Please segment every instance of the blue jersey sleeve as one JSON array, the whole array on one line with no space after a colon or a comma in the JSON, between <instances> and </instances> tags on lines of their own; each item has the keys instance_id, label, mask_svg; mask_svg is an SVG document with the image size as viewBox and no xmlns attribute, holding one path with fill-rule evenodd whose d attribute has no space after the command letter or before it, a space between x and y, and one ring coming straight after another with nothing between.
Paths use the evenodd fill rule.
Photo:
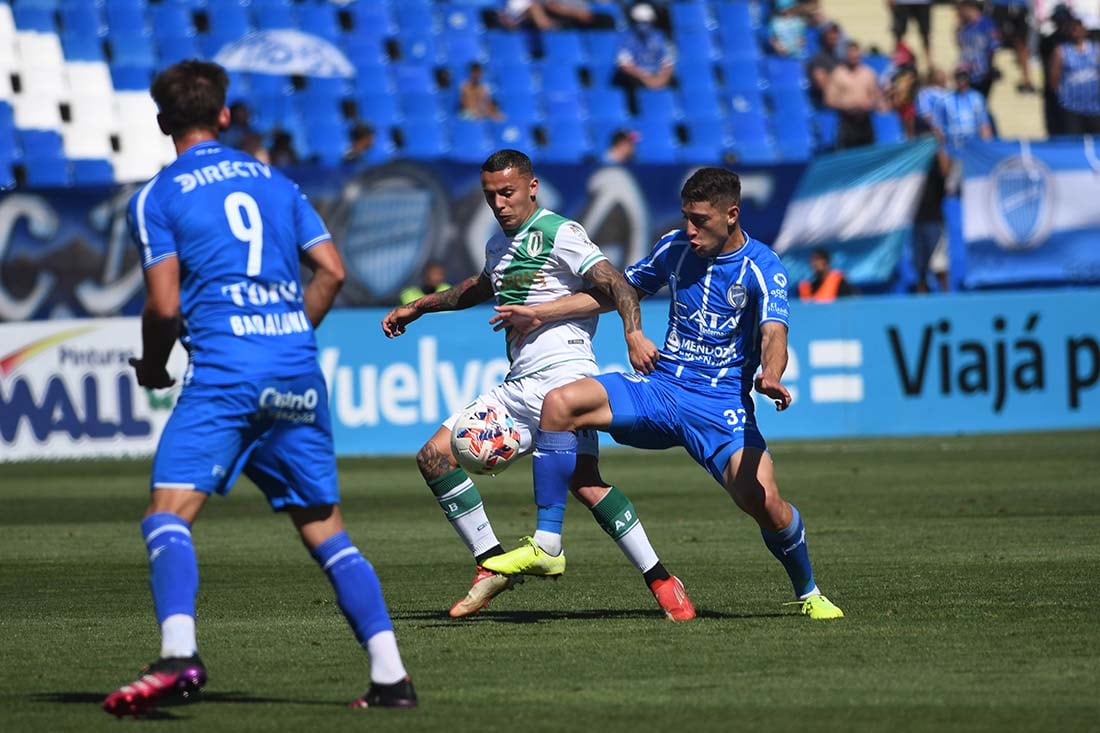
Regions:
<instances>
[{"instance_id":1,"label":"blue jersey sleeve","mask_svg":"<svg viewBox=\"0 0 1100 733\"><path fill-rule=\"evenodd\" d=\"M174 235L162 210L159 201L152 193L157 179L155 177L131 198L128 215L131 237L140 250L143 268L147 269L162 260L177 255L177 247Z\"/></svg>"},{"instance_id":2,"label":"blue jersey sleeve","mask_svg":"<svg viewBox=\"0 0 1100 733\"><path fill-rule=\"evenodd\" d=\"M668 256L672 241L680 231L676 230L668 233L658 241L648 256L628 267L624 273L625 279L632 285L648 295L653 295L668 283Z\"/></svg>"},{"instance_id":3,"label":"blue jersey sleeve","mask_svg":"<svg viewBox=\"0 0 1100 733\"><path fill-rule=\"evenodd\" d=\"M299 250L304 251L326 240L330 240L331 236L320 217L310 203L305 195L299 192L295 206L295 219Z\"/></svg>"},{"instance_id":4,"label":"blue jersey sleeve","mask_svg":"<svg viewBox=\"0 0 1100 733\"><path fill-rule=\"evenodd\" d=\"M777 256L770 254L753 263L752 267L756 288L759 288L759 323L771 321L779 322L789 326L788 276L785 268Z\"/></svg>"}]
</instances>

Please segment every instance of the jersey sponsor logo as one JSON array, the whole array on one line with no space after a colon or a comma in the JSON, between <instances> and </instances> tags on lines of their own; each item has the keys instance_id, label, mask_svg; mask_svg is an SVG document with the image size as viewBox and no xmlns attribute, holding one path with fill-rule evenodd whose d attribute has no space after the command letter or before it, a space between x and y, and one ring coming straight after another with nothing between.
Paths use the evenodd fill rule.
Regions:
<instances>
[{"instance_id":1,"label":"jersey sponsor logo","mask_svg":"<svg viewBox=\"0 0 1100 733\"><path fill-rule=\"evenodd\" d=\"M540 270L519 270L503 273L497 277L496 289L498 293L507 290L524 290L538 289L545 283L546 275Z\"/></svg>"},{"instance_id":2,"label":"jersey sponsor logo","mask_svg":"<svg viewBox=\"0 0 1100 733\"><path fill-rule=\"evenodd\" d=\"M222 294L228 296L237 307L244 307L246 303L246 297L248 303L255 306L265 306L269 304L282 302L299 303L303 301L303 297L301 293L297 282L289 281L278 281L266 283L260 283L252 281L243 281L221 287Z\"/></svg>"},{"instance_id":3,"label":"jersey sponsor logo","mask_svg":"<svg viewBox=\"0 0 1100 733\"><path fill-rule=\"evenodd\" d=\"M269 179L273 176L270 167L259 162L222 160L216 165L209 165L176 175L172 180L180 186L180 193L186 194L194 190L198 187L223 182L230 179L239 177L246 178L256 178L263 177Z\"/></svg>"},{"instance_id":4,"label":"jersey sponsor logo","mask_svg":"<svg viewBox=\"0 0 1100 733\"><path fill-rule=\"evenodd\" d=\"M272 387L267 387L261 393L259 399L259 406L264 413L275 419L291 422L311 424L317 421L315 410L319 399L317 389L310 388L300 393L289 390L282 392Z\"/></svg>"},{"instance_id":5,"label":"jersey sponsor logo","mask_svg":"<svg viewBox=\"0 0 1100 733\"><path fill-rule=\"evenodd\" d=\"M595 246L582 226L575 222L570 222L564 225L565 227L583 242L591 246Z\"/></svg>"},{"instance_id":6,"label":"jersey sponsor logo","mask_svg":"<svg viewBox=\"0 0 1100 733\"><path fill-rule=\"evenodd\" d=\"M544 238L543 232L539 230L535 230L530 232L527 236L524 245L524 249L528 256L535 257L542 253L543 248Z\"/></svg>"},{"instance_id":7,"label":"jersey sponsor logo","mask_svg":"<svg viewBox=\"0 0 1100 733\"><path fill-rule=\"evenodd\" d=\"M740 310L744 308L747 303L748 295L744 286L739 283L735 283L727 290L726 295L727 302L734 307Z\"/></svg>"},{"instance_id":8,"label":"jersey sponsor logo","mask_svg":"<svg viewBox=\"0 0 1100 733\"><path fill-rule=\"evenodd\" d=\"M262 315L258 314L230 316L229 321L232 332L237 336L254 335L277 336L307 332L312 329L308 318L304 312L299 310L285 313Z\"/></svg>"},{"instance_id":9,"label":"jersey sponsor logo","mask_svg":"<svg viewBox=\"0 0 1100 733\"><path fill-rule=\"evenodd\" d=\"M787 288L788 280L786 275L782 273L776 273L773 277L774 282L782 288Z\"/></svg>"},{"instance_id":10,"label":"jersey sponsor logo","mask_svg":"<svg viewBox=\"0 0 1100 733\"><path fill-rule=\"evenodd\" d=\"M1038 246L1047 239L1052 225L1051 219L1054 189L1051 183L1051 171L1040 161L1033 158L1026 160L1018 155L999 162L990 175L992 185L990 189L993 200L991 204L994 238L999 246L1008 250L1030 249Z\"/></svg>"},{"instance_id":11,"label":"jersey sponsor logo","mask_svg":"<svg viewBox=\"0 0 1100 733\"><path fill-rule=\"evenodd\" d=\"M733 344L721 345L711 345L695 340L685 340L679 344L675 353L679 360L687 362L697 362L709 366L727 366L737 358L737 349Z\"/></svg>"},{"instance_id":12,"label":"jersey sponsor logo","mask_svg":"<svg viewBox=\"0 0 1100 733\"><path fill-rule=\"evenodd\" d=\"M676 302L674 306L678 317L696 325L699 329L701 335L710 338L719 338L724 339L729 338L738 327L741 316L741 312L727 313L721 313L709 311L704 308L700 308L689 312L687 304Z\"/></svg>"}]
</instances>

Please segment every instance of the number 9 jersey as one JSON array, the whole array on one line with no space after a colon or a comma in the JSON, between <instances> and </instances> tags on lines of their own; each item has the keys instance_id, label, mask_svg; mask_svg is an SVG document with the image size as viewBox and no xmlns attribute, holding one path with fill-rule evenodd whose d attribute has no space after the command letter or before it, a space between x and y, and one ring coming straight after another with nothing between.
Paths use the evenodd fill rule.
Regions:
<instances>
[{"instance_id":1,"label":"number 9 jersey","mask_svg":"<svg viewBox=\"0 0 1100 733\"><path fill-rule=\"evenodd\" d=\"M285 376L307 373L316 368L316 342L304 308L299 259L302 252L332 238L320 218L295 183L270 166L261 163L246 154L211 140L188 149L132 196L129 206L130 231L141 253L145 270L170 257L178 258L180 271L180 303L183 325L180 339L190 356L186 383L229 385L266 376Z\"/></svg>"}]
</instances>

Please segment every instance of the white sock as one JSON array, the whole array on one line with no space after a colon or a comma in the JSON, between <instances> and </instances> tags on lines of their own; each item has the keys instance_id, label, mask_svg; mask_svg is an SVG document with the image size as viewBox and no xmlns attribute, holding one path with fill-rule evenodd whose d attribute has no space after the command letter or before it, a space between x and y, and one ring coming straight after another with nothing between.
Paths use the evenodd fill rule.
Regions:
<instances>
[{"instance_id":1,"label":"white sock","mask_svg":"<svg viewBox=\"0 0 1100 733\"><path fill-rule=\"evenodd\" d=\"M640 522L615 542L621 550L640 572L645 572L654 567L660 561L650 542L642 524Z\"/></svg>"},{"instance_id":2,"label":"white sock","mask_svg":"<svg viewBox=\"0 0 1100 733\"><path fill-rule=\"evenodd\" d=\"M500 544L487 517L483 504L479 501L475 508L460 516L449 520L455 530L471 552L475 557L489 549ZM446 506L447 501L467 491L472 489L476 492L473 482L468 479L461 484L437 499L441 505Z\"/></svg>"},{"instance_id":3,"label":"white sock","mask_svg":"<svg viewBox=\"0 0 1100 733\"><path fill-rule=\"evenodd\" d=\"M818 588L815 583L815 586L810 591L803 595L799 596L799 600L805 600L809 597L817 595L821 595L821 594Z\"/></svg>"},{"instance_id":4,"label":"white sock","mask_svg":"<svg viewBox=\"0 0 1100 733\"><path fill-rule=\"evenodd\" d=\"M543 530L536 530L533 537L536 544L545 552L550 555L555 556L560 555L562 551L562 534L554 533Z\"/></svg>"},{"instance_id":5,"label":"white sock","mask_svg":"<svg viewBox=\"0 0 1100 733\"><path fill-rule=\"evenodd\" d=\"M175 614L166 618L161 625L162 641L160 656L164 658L177 657L189 657L197 653L197 648L194 618L185 614Z\"/></svg>"},{"instance_id":6,"label":"white sock","mask_svg":"<svg viewBox=\"0 0 1100 733\"><path fill-rule=\"evenodd\" d=\"M370 661L370 673L371 681L379 684L388 685L396 683L402 680L407 676L407 672L402 662L398 649L394 631L382 631L370 637L367 642L367 649Z\"/></svg>"}]
</instances>

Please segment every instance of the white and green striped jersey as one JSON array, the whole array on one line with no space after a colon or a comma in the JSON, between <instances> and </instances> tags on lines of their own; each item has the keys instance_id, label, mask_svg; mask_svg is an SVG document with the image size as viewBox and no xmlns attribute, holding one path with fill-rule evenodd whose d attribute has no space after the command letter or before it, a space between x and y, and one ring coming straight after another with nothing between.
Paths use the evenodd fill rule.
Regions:
<instances>
[{"instance_id":1,"label":"white and green striped jersey","mask_svg":"<svg viewBox=\"0 0 1100 733\"><path fill-rule=\"evenodd\" d=\"M598 262L606 258L580 224L540 207L512 236L500 231L486 243L486 261L484 272L491 281L498 304L517 304L534 305L551 301L587 289L583 275ZM505 381L521 378L556 364L578 360L595 361L591 343L597 324L597 315L588 318L554 322L534 332L521 342L507 346L511 366Z\"/></svg>"}]
</instances>

